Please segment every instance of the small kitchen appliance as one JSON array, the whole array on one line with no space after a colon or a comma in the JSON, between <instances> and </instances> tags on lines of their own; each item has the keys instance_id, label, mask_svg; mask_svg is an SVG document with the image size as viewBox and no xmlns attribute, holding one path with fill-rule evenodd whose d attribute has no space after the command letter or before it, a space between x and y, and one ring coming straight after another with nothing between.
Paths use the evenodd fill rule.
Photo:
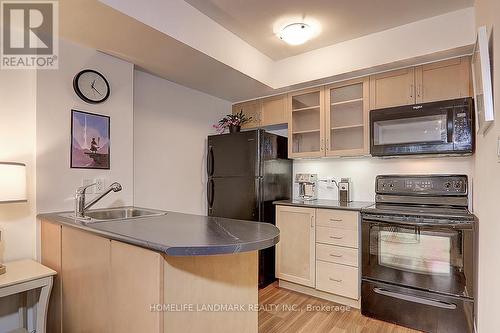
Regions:
<instances>
[{"instance_id":1,"label":"small kitchen appliance","mask_svg":"<svg viewBox=\"0 0 500 333\"><path fill-rule=\"evenodd\" d=\"M295 175L295 181L299 186L299 193L298 195L300 200L308 201L317 199L317 186L318 178L317 174L300 173Z\"/></svg>"},{"instance_id":2,"label":"small kitchen appliance","mask_svg":"<svg viewBox=\"0 0 500 333\"><path fill-rule=\"evenodd\" d=\"M351 198L351 183L349 178L341 178L340 182L338 182L338 192L339 202L343 203L347 203L352 201Z\"/></svg>"},{"instance_id":3,"label":"small kitchen appliance","mask_svg":"<svg viewBox=\"0 0 500 333\"><path fill-rule=\"evenodd\" d=\"M426 332L436 332L473 333L474 311L474 279L476 267L475 242L475 219L468 209L468 179L466 175L387 175L376 177L376 204L362 210L362 266L361 311L363 315L398 324Z\"/></svg>"}]
</instances>

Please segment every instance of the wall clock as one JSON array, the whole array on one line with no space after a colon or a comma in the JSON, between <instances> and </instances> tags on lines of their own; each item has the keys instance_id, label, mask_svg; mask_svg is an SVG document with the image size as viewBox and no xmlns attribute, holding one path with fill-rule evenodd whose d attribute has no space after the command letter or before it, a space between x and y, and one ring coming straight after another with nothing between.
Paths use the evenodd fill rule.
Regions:
<instances>
[{"instance_id":1,"label":"wall clock","mask_svg":"<svg viewBox=\"0 0 500 333\"><path fill-rule=\"evenodd\" d=\"M108 98L110 94L110 87L108 82L104 76L100 73L94 70L86 69L79 72L74 78L73 82L73 86L74 90L79 97L83 100L88 103L95 104L104 102Z\"/></svg>"}]
</instances>

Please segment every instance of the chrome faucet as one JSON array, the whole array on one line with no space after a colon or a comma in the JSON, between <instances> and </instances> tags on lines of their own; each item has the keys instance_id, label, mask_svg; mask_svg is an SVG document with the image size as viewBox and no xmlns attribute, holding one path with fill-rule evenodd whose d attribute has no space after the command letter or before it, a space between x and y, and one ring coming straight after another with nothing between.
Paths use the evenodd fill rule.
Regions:
<instances>
[{"instance_id":1,"label":"chrome faucet","mask_svg":"<svg viewBox=\"0 0 500 333\"><path fill-rule=\"evenodd\" d=\"M95 204L105 196L112 191L114 192L118 192L122 190L122 185L114 181L107 190L95 198L87 204L85 202L86 194L86 190L90 187L94 186L98 183L95 183L84 186L79 187L76 191L75 204L75 217L80 218L85 218L85 211Z\"/></svg>"}]
</instances>

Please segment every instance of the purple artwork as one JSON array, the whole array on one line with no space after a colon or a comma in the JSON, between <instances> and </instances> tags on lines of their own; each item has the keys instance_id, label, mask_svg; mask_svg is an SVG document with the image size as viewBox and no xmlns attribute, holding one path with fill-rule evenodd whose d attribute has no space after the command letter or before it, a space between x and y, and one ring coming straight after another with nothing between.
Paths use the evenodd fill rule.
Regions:
<instances>
[{"instance_id":1,"label":"purple artwork","mask_svg":"<svg viewBox=\"0 0 500 333\"><path fill-rule=\"evenodd\" d=\"M79 111L72 109L72 124L71 163L71 168L100 169L110 169L110 118L106 116Z\"/></svg>"}]
</instances>

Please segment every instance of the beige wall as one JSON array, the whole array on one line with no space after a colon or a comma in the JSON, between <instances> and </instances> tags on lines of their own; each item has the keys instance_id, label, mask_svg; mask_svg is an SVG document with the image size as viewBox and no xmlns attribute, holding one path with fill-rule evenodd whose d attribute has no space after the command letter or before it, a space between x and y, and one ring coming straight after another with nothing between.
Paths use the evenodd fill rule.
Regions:
<instances>
[{"instance_id":1,"label":"beige wall","mask_svg":"<svg viewBox=\"0 0 500 333\"><path fill-rule=\"evenodd\" d=\"M133 65L129 63L91 49L80 46L64 40L60 40L59 61L59 70L39 70L37 82L37 212L48 212L74 209L74 194L76 187L81 186L83 178L104 178L107 184L117 180L124 186L120 193L113 193L96 205L96 208L109 206L132 205L133 199ZM107 115L111 117L110 123L111 141L111 170L93 170L69 169L70 161L71 109ZM110 82L111 92L109 99L103 103L95 105L87 104L77 97L72 86L73 77L81 70L87 68L94 69L102 73Z\"/></svg>"},{"instance_id":2,"label":"beige wall","mask_svg":"<svg viewBox=\"0 0 500 333\"><path fill-rule=\"evenodd\" d=\"M499 110L500 106L500 0L476 0L476 27L487 25L489 33L493 30L494 59L493 64L494 70L495 122L485 135L477 137L477 151L475 155L475 212L479 219L479 260L478 331L482 333L497 332L499 331L500 288L499 280L500 272L499 248L500 236L500 212L499 208L500 198L500 164L497 155L497 140L500 134L500 114Z\"/></svg>"},{"instance_id":3,"label":"beige wall","mask_svg":"<svg viewBox=\"0 0 500 333\"><path fill-rule=\"evenodd\" d=\"M134 86L134 203L138 206L189 213L206 214L205 183L206 173L205 160L207 135L213 133L211 125L224 115L230 112L231 104L227 101L190 89L140 71L135 71Z\"/></svg>"}]
</instances>

